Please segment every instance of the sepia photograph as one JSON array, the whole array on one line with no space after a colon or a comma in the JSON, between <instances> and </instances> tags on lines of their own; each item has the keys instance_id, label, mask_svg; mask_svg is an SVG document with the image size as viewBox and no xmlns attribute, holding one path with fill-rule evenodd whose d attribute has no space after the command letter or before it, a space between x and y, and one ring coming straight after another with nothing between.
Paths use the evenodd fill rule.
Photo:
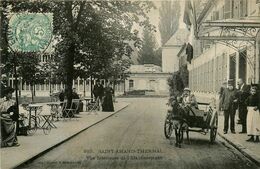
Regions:
<instances>
[{"instance_id":1,"label":"sepia photograph","mask_svg":"<svg viewBox=\"0 0 260 169\"><path fill-rule=\"evenodd\" d=\"M0 0L0 78L1 82L0 97L0 122L1 126L0 141L0 169L260 169L260 0Z\"/></svg>"}]
</instances>

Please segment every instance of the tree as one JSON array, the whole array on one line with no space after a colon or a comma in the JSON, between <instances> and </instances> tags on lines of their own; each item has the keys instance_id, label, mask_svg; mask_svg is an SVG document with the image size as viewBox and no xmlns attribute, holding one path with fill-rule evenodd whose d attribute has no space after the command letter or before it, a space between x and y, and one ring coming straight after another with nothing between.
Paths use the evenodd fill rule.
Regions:
<instances>
[{"instance_id":1,"label":"tree","mask_svg":"<svg viewBox=\"0 0 260 169\"><path fill-rule=\"evenodd\" d=\"M125 59L121 59L117 60L118 59L113 60L110 66L106 67L102 73L104 79L108 79L113 83L113 87L115 87L115 85L117 82L121 82L125 80L128 76L128 72L127 71L131 64L131 60L128 58L123 58Z\"/></svg>"},{"instance_id":2,"label":"tree","mask_svg":"<svg viewBox=\"0 0 260 169\"><path fill-rule=\"evenodd\" d=\"M149 30L148 29L144 29L142 39L142 45L140 50L138 54L138 60L139 64L150 64L161 65L161 63L160 56L158 52L156 52L156 42L154 34Z\"/></svg>"},{"instance_id":3,"label":"tree","mask_svg":"<svg viewBox=\"0 0 260 169\"><path fill-rule=\"evenodd\" d=\"M41 71L41 69L39 63L39 58L36 53L18 53L20 54L16 57L19 57L19 64L18 71L17 71L19 76L22 77L23 81L25 82L31 86L31 90L32 102L34 101L35 89L35 84L39 84L44 83L44 78L43 73L45 72Z\"/></svg>"},{"instance_id":4,"label":"tree","mask_svg":"<svg viewBox=\"0 0 260 169\"><path fill-rule=\"evenodd\" d=\"M178 71L176 72L174 72L171 77L168 78L168 82L169 88L170 96L175 96L175 97L181 94L182 94L184 87L183 81L180 75L180 72Z\"/></svg>"},{"instance_id":5,"label":"tree","mask_svg":"<svg viewBox=\"0 0 260 169\"><path fill-rule=\"evenodd\" d=\"M159 48L155 51L155 56L156 62L154 63L159 63L155 65L161 66L162 64L162 48L161 47Z\"/></svg>"},{"instance_id":6,"label":"tree","mask_svg":"<svg viewBox=\"0 0 260 169\"><path fill-rule=\"evenodd\" d=\"M164 45L174 34L177 31L179 22L180 12L180 6L179 1L175 0L177 1L163 1L161 2L161 6L159 10L160 18L159 26L159 30L161 35L161 44Z\"/></svg>"},{"instance_id":7,"label":"tree","mask_svg":"<svg viewBox=\"0 0 260 169\"><path fill-rule=\"evenodd\" d=\"M189 85L189 72L187 68L187 65L183 65L181 66L180 67L180 71L179 69L180 75L180 76L182 80L184 87L188 87Z\"/></svg>"},{"instance_id":8,"label":"tree","mask_svg":"<svg viewBox=\"0 0 260 169\"><path fill-rule=\"evenodd\" d=\"M149 19L146 14L154 7L153 2L129 1L32 1L16 1L14 2L8 2L11 7L11 12L19 12L23 11L32 12L52 12L54 16L54 36L58 42L55 47L55 56L60 58L60 62L58 72L64 76L67 90L67 97L70 104L72 97L72 88L73 78L80 76L84 76L81 72L97 77L101 76L100 72L110 64L114 57L118 58L122 58L122 56L130 56L132 51L128 42L133 42L136 47L140 46L140 39L138 36L138 31L133 29L133 25L137 24L151 30L155 28L149 24ZM9 23L6 21L5 26ZM6 33L6 29L3 33Z\"/></svg>"}]
</instances>

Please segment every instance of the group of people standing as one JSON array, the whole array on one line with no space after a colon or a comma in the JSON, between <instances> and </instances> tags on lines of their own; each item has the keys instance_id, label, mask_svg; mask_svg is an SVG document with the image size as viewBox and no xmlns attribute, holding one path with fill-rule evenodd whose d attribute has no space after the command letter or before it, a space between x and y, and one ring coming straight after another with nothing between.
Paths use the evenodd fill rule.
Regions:
<instances>
[{"instance_id":1,"label":"group of people standing","mask_svg":"<svg viewBox=\"0 0 260 169\"><path fill-rule=\"evenodd\" d=\"M239 118L237 124L242 124L242 130L240 134L246 133L251 137L247 141L255 142L259 142L260 130L260 95L258 90L257 85L251 84L251 86L245 84L243 80L239 79L237 84L238 88L235 88L234 80L231 79L224 83L220 90L220 110L224 110L224 134L227 134L229 126L230 121L230 127L231 133L235 134L235 118L236 110L238 110L238 116Z\"/></svg>"},{"instance_id":2,"label":"group of people standing","mask_svg":"<svg viewBox=\"0 0 260 169\"><path fill-rule=\"evenodd\" d=\"M101 81L97 80L95 85L94 86L93 91L92 91L95 98L95 100L99 105L101 102L102 110L102 111L107 112L113 112L114 110L113 101L114 91L112 87L111 88L111 83L107 82L105 89L103 86L100 82Z\"/></svg>"},{"instance_id":3,"label":"group of people standing","mask_svg":"<svg viewBox=\"0 0 260 169\"><path fill-rule=\"evenodd\" d=\"M115 111L114 110L113 101L114 91L112 87L111 88L111 83L108 82L104 88L102 84L101 84L99 80L97 80L92 91L94 96L95 101L99 103L97 104L102 106L102 111L109 112ZM62 90L59 95L59 99L62 103L63 102L66 100L66 91ZM72 99L78 99L80 98L76 91L76 88L73 88L72 93ZM83 104L84 103L80 102L77 112L78 113L83 110Z\"/></svg>"}]
</instances>

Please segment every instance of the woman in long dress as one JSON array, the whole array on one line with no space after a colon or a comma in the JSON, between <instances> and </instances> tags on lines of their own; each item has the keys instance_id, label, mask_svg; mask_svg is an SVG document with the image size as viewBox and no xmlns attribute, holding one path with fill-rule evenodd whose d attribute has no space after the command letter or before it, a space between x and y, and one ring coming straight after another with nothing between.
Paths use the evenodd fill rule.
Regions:
<instances>
[{"instance_id":1,"label":"woman in long dress","mask_svg":"<svg viewBox=\"0 0 260 169\"><path fill-rule=\"evenodd\" d=\"M19 146L16 134L16 123L13 119L17 119L17 114L16 109L15 102L12 98L13 89L8 87L8 88L5 89L4 94L5 92L5 97L0 99L0 110L1 114L0 118L1 122L1 147Z\"/></svg>"},{"instance_id":2,"label":"woman in long dress","mask_svg":"<svg viewBox=\"0 0 260 169\"><path fill-rule=\"evenodd\" d=\"M248 109L247 122L247 132L248 136L252 136L246 141L255 142L259 142L260 130L260 101L259 94L257 94L257 88L256 86L252 86L250 91L251 95L247 98L246 103ZM255 136L255 140L254 138Z\"/></svg>"},{"instance_id":3,"label":"woman in long dress","mask_svg":"<svg viewBox=\"0 0 260 169\"><path fill-rule=\"evenodd\" d=\"M102 111L107 112L112 112L114 111L113 100L114 90L112 88L110 83L108 83L104 90L104 94L102 106Z\"/></svg>"}]
</instances>

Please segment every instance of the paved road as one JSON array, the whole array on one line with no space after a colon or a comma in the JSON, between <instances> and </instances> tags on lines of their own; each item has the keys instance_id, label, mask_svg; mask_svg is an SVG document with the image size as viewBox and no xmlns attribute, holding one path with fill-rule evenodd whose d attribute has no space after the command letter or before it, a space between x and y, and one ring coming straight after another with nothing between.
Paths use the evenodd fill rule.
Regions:
<instances>
[{"instance_id":1,"label":"paved road","mask_svg":"<svg viewBox=\"0 0 260 169\"><path fill-rule=\"evenodd\" d=\"M203 135L196 133L190 133L191 145L184 144L182 148L177 148L170 144L165 138L163 134L163 127L166 109L166 99L152 98L127 99L133 103L127 108L99 124L87 130L71 140L56 148L24 167L32 169L49 168L63 168L61 169L75 168L110 169L132 168L139 169L149 168L176 169L256 169L257 167L235 150L219 141L212 145L209 144L209 135Z\"/></svg>"}]
</instances>

